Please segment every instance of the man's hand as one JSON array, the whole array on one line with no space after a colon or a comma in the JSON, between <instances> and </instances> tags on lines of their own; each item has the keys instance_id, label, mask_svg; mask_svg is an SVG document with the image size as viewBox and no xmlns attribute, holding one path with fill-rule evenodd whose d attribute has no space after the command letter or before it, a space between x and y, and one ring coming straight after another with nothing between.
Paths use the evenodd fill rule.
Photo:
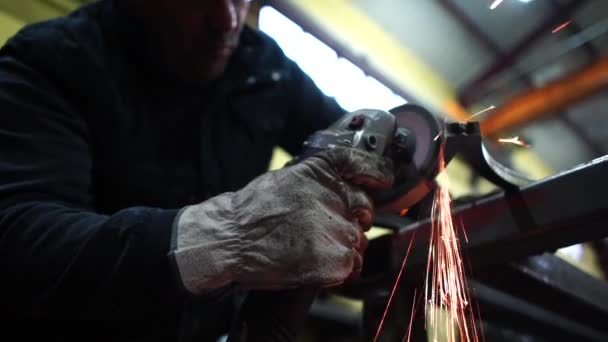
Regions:
<instances>
[{"instance_id":1,"label":"man's hand","mask_svg":"<svg viewBox=\"0 0 608 342\"><path fill-rule=\"evenodd\" d=\"M372 225L373 205L363 189L371 190L391 187L393 179L390 161L359 150L342 148L336 148L318 154L294 165L261 175L238 192L222 194L200 204L186 208L177 221L176 247L174 254L182 282L187 290L195 295L233 282L248 289L279 289L303 285L322 286L334 286L343 282L354 273L360 272L363 253L368 243L364 233Z\"/></svg>"}]
</instances>

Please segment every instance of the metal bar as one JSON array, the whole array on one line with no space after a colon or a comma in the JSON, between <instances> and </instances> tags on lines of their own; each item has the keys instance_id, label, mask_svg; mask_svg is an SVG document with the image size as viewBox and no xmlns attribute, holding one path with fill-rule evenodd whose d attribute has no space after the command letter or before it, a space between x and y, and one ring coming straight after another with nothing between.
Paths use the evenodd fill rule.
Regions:
<instances>
[{"instance_id":1,"label":"metal bar","mask_svg":"<svg viewBox=\"0 0 608 342\"><path fill-rule=\"evenodd\" d=\"M600 144L589 137L580 125L575 122L569 117L567 111L558 115L559 120L563 122L587 147L591 150L595 157L603 155L607 153L607 150Z\"/></svg>"},{"instance_id":2,"label":"metal bar","mask_svg":"<svg viewBox=\"0 0 608 342\"><path fill-rule=\"evenodd\" d=\"M551 253L532 257L487 269L476 275L475 279L517 297L574 321L587 325L599 330L606 330L608 319L608 285L604 280L596 278L582 271Z\"/></svg>"},{"instance_id":3,"label":"metal bar","mask_svg":"<svg viewBox=\"0 0 608 342\"><path fill-rule=\"evenodd\" d=\"M591 41L592 41L608 33L608 18L603 18L603 19L587 27L580 32L564 39L554 46L551 50L543 54L544 56L531 62L529 66L523 70L512 69L510 75L501 75L500 77L496 77L491 84L496 84L510 82L517 79L521 79L530 74L544 67L552 61L554 61ZM486 92L483 88L479 93L483 92L483 96L491 93L491 90Z\"/></svg>"},{"instance_id":4,"label":"metal bar","mask_svg":"<svg viewBox=\"0 0 608 342\"><path fill-rule=\"evenodd\" d=\"M498 290L472 280L469 284L472 289L472 295L482 308L482 318L491 322L496 322L503 327L508 326L518 332L527 332L535 336L545 338L549 341L608 341L608 334L604 331L597 330L571 320Z\"/></svg>"},{"instance_id":5,"label":"metal bar","mask_svg":"<svg viewBox=\"0 0 608 342\"><path fill-rule=\"evenodd\" d=\"M483 133L487 135L495 135L500 131L521 125L534 119L538 119L550 113L582 100L608 86L608 58L602 58L582 69L570 74L558 80L552 81L539 88L531 90L526 93L513 97L502 105L481 123Z\"/></svg>"},{"instance_id":6,"label":"metal bar","mask_svg":"<svg viewBox=\"0 0 608 342\"><path fill-rule=\"evenodd\" d=\"M589 40L583 44L583 47L592 62L599 54L597 50ZM579 25L575 22L572 22L568 25L567 30L574 35L578 34L582 31ZM562 10L562 6L558 0L551 0L549 1L554 11L554 13L559 14Z\"/></svg>"},{"instance_id":7,"label":"metal bar","mask_svg":"<svg viewBox=\"0 0 608 342\"><path fill-rule=\"evenodd\" d=\"M460 96L461 102L465 105L470 105L479 95L478 90L488 81L517 62L517 60L537 42L542 37L554 27L554 26L570 16L583 5L587 3L587 0L580 0L570 2L562 8L562 12L550 16L539 25L516 45L512 50L505 54L503 58L496 62L485 71L481 73L479 77L469 83L462 91Z\"/></svg>"},{"instance_id":8,"label":"metal bar","mask_svg":"<svg viewBox=\"0 0 608 342\"><path fill-rule=\"evenodd\" d=\"M608 172L608 155L589 163L524 187L517 191L498 193L483 199L453 209L455 223L463 225L467 232L468 243L464 243L465 256L474 269L544 252L567 246L608 236L608 183L604 180ZM400 260L404 254L414 231L417 238L409 258L409 269L422 266L426 260L426 247L431 226L430 218L416 224L402 227L392 240L391 260Z\"/></svg>"},{"instance_id":9,"label":"metal bar","mask_svg":"<svg viewBox=\"0 0 608 342\"><path fill-rule=\"evenodd\" d=\"M438 0L439 4L455 18L456 18L469 34L470 34L476 39L490 52L494 55L502 58L503 54L499 46L483 32L483 31L466 13L451 0Z\"/></svg>"}]
</instances>

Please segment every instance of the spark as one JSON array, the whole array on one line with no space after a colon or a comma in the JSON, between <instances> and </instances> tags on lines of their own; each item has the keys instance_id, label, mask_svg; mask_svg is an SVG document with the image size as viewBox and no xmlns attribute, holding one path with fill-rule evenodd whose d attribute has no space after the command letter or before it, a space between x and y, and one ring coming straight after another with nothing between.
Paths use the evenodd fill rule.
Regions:
<instances>
[{"instance_id":1,"label":"spark","mask_svg":"<svg viewBox=\"0 0 608 342\"><path fill-rule=\"evenodd\" d=\"M552 30L552 33L556 33L562 30L568 26L573 21L571 20L567 20L567 21L561 24Z\"/></svg>"},{"instance_id":2,"label":"spark","mask_svg":"<svg viewBox=\"0 0 608 342\"><path fill-rule=\"evenodd\" d=\"M459 240L452 216L451 207L451 200L448 188L449 184L446 176L446 182L440 185L436 191L431 211L432 218L425 284L425 298L429 304L425 307L427 320L427 325L433 326L434 334L431 339L437 340L437 335L440 311L446 311L450 319L446 319L447 342L461 341L465 342L474 341L479 341L477 328L474 317L474 311L472 307L464 270L462 263L462 256ZM445 162L443 156L444 150L442 145L439 158L439 172L445 172Z\"/></svg>"},{"instance_id":3,"label":"spark","mask_svg":"<svg viewBox=\"0 0 608 342\"><path fill-rule=\"evenodd\" d=\"M493 10L499 6L503 1L504 0L494 0L492 4L491 4L489 8L491 9L489 10Z\"/></svg>"},{"instance_id":4,"label":"spark","mask_svg":"<svg viewBox=\"0 0 608 342\"><path fill-rule=\"evenodd\" d=\"M524 141L519 138L519 136L514 136L516 137L508 138L504 138L498 139L498 142L501 143L507 143L521 146L525 147L529 147L531 146Z\"/></svg>"},{"instance_id":5,"label":"spark","mask_svg":"<svg viewBox=\"0 0 608 342\"><path fill-rule=\"evenodd\" d=\"M402 263L401 268L398 274L393 287L386 306L381 320L375 336L373 341L376 342L378 339L382 329L387 314L389 310L392 303L393 298L397 288L400 283L402 274L404 269L415 237L415 232L411 239L407 250Z\"/></svg>"},{"instance_id":6,"label":"spark","mask_svg":"<svg viewBox=\"0 0 608 342\"><path fill-rule=\"evenodd\" d=\"M416 301L416 296L417 292L415 289L412 304L412 308L410 318L411 316L410 321L408 325L407 332L402 341L403 342L409 342L411 337L411 332L415 314L415 309L417 304Z\"/></svg>"},{"instance_id":7,"label":"spark","mask_svg":"<svg viewBox=\"0 0 608 342\"><path fill-rule=\"evenodd\" d=\"M491 106L480 111L474 114L467 119L467 122L476 117L487 112L496 108L493 104L492 106Z\"/></svg>"}]
</instances>

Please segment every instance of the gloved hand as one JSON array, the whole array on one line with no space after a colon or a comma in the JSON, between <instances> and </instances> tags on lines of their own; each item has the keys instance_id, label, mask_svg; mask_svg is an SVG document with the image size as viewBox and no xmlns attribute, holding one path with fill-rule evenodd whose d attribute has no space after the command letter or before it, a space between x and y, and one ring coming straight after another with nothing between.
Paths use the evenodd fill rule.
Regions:
<instances>
[{"instance_id":1,"label":"gloved hand","mask_svg":"<svg viewBox=\"0 0 608 342\"><path fill-rule=\"evenodd\" d=\"M177 219L174 256L183 285L190 293L197 294L233 283L248 289L279 289L306 285L327 287L340 284L362 268L362 255L368 243L364 234L372 225L373 205L363 189L377 189L391 187L393 179L390 161L359 150L343 148L336 148L318 154L294 165L261 175L239 191L220 195L199 204L187 207Z\"/></svg>"}]
</instances>

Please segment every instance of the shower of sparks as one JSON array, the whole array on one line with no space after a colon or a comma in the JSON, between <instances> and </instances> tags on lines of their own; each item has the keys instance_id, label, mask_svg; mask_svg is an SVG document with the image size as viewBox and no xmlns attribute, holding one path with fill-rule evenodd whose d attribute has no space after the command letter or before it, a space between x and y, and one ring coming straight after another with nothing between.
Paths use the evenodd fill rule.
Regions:
<instances>
[{"instance_id":1,"label":"shower of sparks","mask_svg":"<svg viewBox=\"0 0 608 342\"><path fill-rule=\"evenodd\" d=\"M480 342L479 333L483 336L483 331L475 324L475 312L471 302L466 280L460 246L452 216L449 188L449 181L445 172L444 145L440 147L438 171L445 176L445 180L436 190L431 211L432 222L431 226L425 283L425 292L424 301L427 326L432 327L432 341L438 341L439 323L445 321L447 342ZM415 236L412 236L381 319L380 323L373 341L377 342L381 332L396 291L401 281L402 276ZM402 342L409 342L414 321L417 303L416 294L414 290L410 320L403 338ZM449 318L440 319L440 312L446 312ZM461 225L466 240L466 233Z\"/></svg>"},{"instance_id":2,"label":"shower of sparks","mask_svg":"<svg viewBox=\"0 0 608 342\"><path fill-rule=\"evenodd\" d=\"M470 116L467 120L468 121L469 121L474 118L487 112L496 108L494 105L491 106L474 114Z\"/></svg>"},{"instance_id":3,"label":"shower of sparks","mask_svg":"<svg viewBox=\"0 0 608 342\"><path fill-rule=\"evenodd\" d=\"M394 284L386 306L381 320L375 336L373 341L376 342L378 339L384 324L385 319L392 303L393 298L396 291L401 280L402 274L404 269L415 237L415 232L411 239L407 250L402 263L401 268L398 274Z\"/></svg>"},{"instance_id":4,"label":"shower of sparks","mask_svg":"<svg viewBox=\"0 0 608 342\"><path fill-rule=\"evenodd\" d=\"M516 136L512 138L504 138L498 139L499 144L500 143L507 144L512 144L525 147L529 147L531 146L524 141L519 138L519 136Z\"/></svg>"},{"instance_id":5,"label":"shower of sparks","mask_svg":"<svg viewBox=\"0 0 608 342\"><path fill-rule=\"evenodd\" d=\"M431 231L427 262L427 270L425 282L425 289L427 325L433 327L433 335L431 340L437 341L439 318L439 312L444 311L449 315L450 319L446 319L446 329L447 341L452 342L460 341L464 342L479 341L477 328L468 290L457 232L453 222L451 210L451 201L446 177L446 183L437 188L431 211L432 218ZM442 145L439 158L439 172L445 172L445 165Z\"/></svg>"},{"instance_id":6,"label":"shower of sparks","mask_svg":"<svg viewBox=\"0 0 608 342\"><path fill-rule=\"evenodd\" d=\"M493 10L499 6L503 1L504 0L494 0L490 6L490 10Z\"/></svg>"},{"instance_id":7,"label":"shower of sparks","mask_svg":"<svg viewBox=\"0 0 608 342\"><path fill-rule=\"evenodd\" d=\"M568 26L572 21L573 20L569 20L561 24L552 30L552 33L556 33L562 30Z\"/></svg>"}]
</instances>

